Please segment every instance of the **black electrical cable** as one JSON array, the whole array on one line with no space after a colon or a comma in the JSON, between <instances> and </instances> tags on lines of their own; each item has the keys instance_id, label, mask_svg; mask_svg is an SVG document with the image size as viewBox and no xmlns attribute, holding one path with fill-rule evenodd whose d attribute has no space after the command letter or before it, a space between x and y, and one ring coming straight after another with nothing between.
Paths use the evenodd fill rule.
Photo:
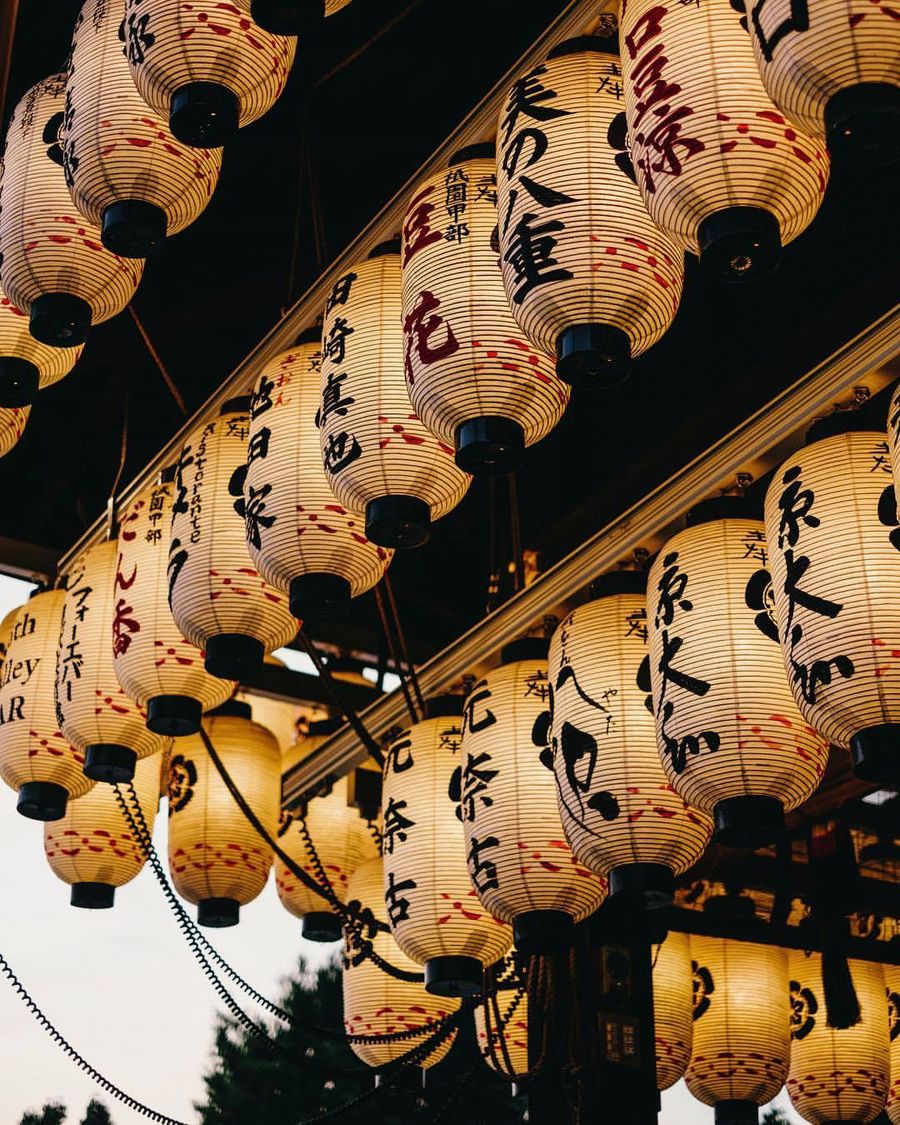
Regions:
<instances>
[{"instance_id":1,"label":"black electrical cable","mask_svg":"<svg viewBox=\"0 0 900 1125\"><path fill-rule=\"evenodd\" d=\"M420 687L415 667L410 657L406 638L394 593L391 579L389 574L386 570L381 580L387 595L389 607L400 649L400 653L406 668L407 676L413 689L420 712L424 716L426 712L425 703Z\"/></svg>"},{"instance_id":2,"label":"black electrical cable","mask_svg":"<svg viewBox=\"0 0 900 1125\"><path fill-rule=\"evenodd\" d=\"M411 721L414 725L420 720L410 690L410 682L408 674L401 659L397 643L387 609L380 583L374 589L374 594L384 636L390 656L400 680L400 685ZM421 713L424 718L424 705Z\"/></svg>"}]
</instances>

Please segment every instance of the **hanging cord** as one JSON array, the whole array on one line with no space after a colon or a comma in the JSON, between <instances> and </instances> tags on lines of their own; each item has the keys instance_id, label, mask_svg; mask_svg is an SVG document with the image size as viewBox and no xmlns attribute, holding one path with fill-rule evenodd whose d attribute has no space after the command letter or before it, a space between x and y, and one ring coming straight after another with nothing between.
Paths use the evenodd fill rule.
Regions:
<instances>
[{"instance_id":1,"label":"hanging cord","mask_svg":"<svg viewBox=\"0 0 900 1125\"><path fill-rule=\"evenodd\" d=\"M410 690L408 675L400 658L396 641L387 612L385 600L380 584L374 588L375 597L383 632L388 648L390 656L400 680L400 684L411 723L416 724L419 719ZM421 715L424 717L424 707Z\"/></svg>"},{"instance_id":2,"label":"hanging cord","mask_svg":"<svg viewBox=\"0 0 900 1125\"><path fill-rule=\"evenodd\" d=\"M185 401L167 368L160 357L132 303L129 303L128 310L130 315L150 356L158 370L167 388L183 416L187 418L189 414Z\"/></svg>"},{"instance_id":3,"label":"hanging cord","mask_svg":"<svg viewBox=\"0 0 900 1125\"><path fill-rule=\"evenodd\" d=\"M57 1029L36 1003L4 957L0 953L0 970L31 1013L37 1022L63 1052L102 1089L127 1107L142 1116L161 1125L185 1125L185 1123L154 1110L145 1105L122 1090L93 1067L65 1038Z\"/></svg>"},{"instance_id":4,"label":"hanging cord","mask_svg":"<svg viewBox=\"0 0 900 1125\"><path fill-rule=\"evenodd\" d=\"M399 614L392 583L389 572L385 571L382 580L387 596L391 616L408 677L415 695L420 713L425 717L426 711L425 702L419 684L416 669L410 657L405 634Z\"/></svg>"},{"instance_id":5,"label":"hanging cord","mask_svg":"<svg viewBox=\"0 0 900 1125\"><path fill-rule=\"evenodd\" d=\"M315 86L321 86L354 62L375 43L407 17L408 14L418 7L422 0L413 0L407 6L379 28L371 37L316 80Z\"/></svg>"},{"instance_id":6,"label":"hanging cord","mask_svg":"<svg viewBox=\"0 0 900 1125\"><path fill-rule=\"evenodd\" d=\"M297 179L295 189L295 203L290 260L289 265L286 298L285 304L281 311L283 317L294 302L294 293L296 289L302 226L302 220L306 212L304 201L307 178L306 174L309 127L309 92L305 90L301 94L302 102L299 117L301 122L297 168Z\"/></svg>"},{"instance_id":7,"label":"hanging cord","mask_svg":"<svg viewBox=\"0 0 900 1125\"><path fill-rule=\"evenodd\" d=\"M492 476L488 478L489 493L488 508L489 538L489 572L485 610L486 614L492 613L496 607L500 591L501 576L499 568L498 555L497 519L498 515L497 492L497 478Z\"/></svg>"},{"instance_id":8,"label":"hanging cord","mask_svg":"<svg viewBox=\"0 0 900 1125\"><path fill-rule=\"evenodd\" d=\"M511 1057L506 1037L506 1028L521 1003L525 993L525 986L521 985L513 997L505 1014L501 1013L499 1003L499 989L495 986L483 1002L487 1048L482 1054L489 1056L498 1073L503 1074L513 1082L518 1079ZM496 1049L499 1045L500 1057L498 1057Z\"/></svg>"},{"instance_id":9,"label":"hanging cord","mask_svg":"<svg viewBox=\"0 0 900 1125\"><path fill-rule=\"evenodd\" d=\"M521 533L516 475L514 472L507 475L511 545L514 580L514 592L519 593L525 585L524 562L521 543Z\"/></svg>"}]
</instances>

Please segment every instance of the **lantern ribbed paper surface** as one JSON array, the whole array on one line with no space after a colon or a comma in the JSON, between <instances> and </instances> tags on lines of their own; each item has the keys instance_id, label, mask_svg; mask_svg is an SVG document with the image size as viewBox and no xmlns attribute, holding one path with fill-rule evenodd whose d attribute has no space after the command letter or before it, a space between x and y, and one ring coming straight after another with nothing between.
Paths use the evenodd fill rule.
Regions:
<instances>
[{"instance_id":1,"label":"lantern ribbed paper surface","mask_svg":"<svg viewBox=\"0 0 900 1125\"><path fill-rule=\"evenodd\" d=\"M54 699L56 660L65 593L61 589L37 594L19 609L12 624L0 685L0 775L6 784L19 792L18 811L29 817L43 820L60 819L65 813L66 799L80 797L95 784L83 774L84 755L64 738L59 729Z\"/></svg>"},{"instance_id":2,"label":"lantern ribbed paper surface","mask_svg":"<svg viewBox=\"0 0 900 1125\"><path fill-rule=\"evenodd\" d=\"M102 247L99 229L76 210L64 178L62 138L65 103L65 75L49 77L31 88L16 107L7 130L2 183L0 187L0 240L2 285L7 296L19 308L30 313L30 332L45 343L68 347L82 343L90 325L104 322L127 306L142 276L143 261L116 256Z\"/></svg>"},{"instance_id":3,"label":"lantern ribbed paper surface","mask_svg":"<svg viewBox=\"0 0 900 1125\"><path fill-rule=\"evenodd\" d=\"M627 375L630 358L642 354L666 332L677 310L683 285L683 249L652 222L643 205L627 148L621 63L605 39L584 37L558 45L549 59L518 79L508 94L498 125L498 172L501 258L505 288L515 319L535 346L558 356L558 373L569 383L586 376L604 385L614 385Z\"/></svg>"},{"instance_id":4,"label":"lantern ribbed paper surface","mask_svg":"<svg viewBox=\"0 0 900 1125\"><path fill-rule=\"evenodd\" d=\"M668 1089L683 1077L690 1060L693 1028L693 993L690 937L685 934L669 931L661 945L652 947L653 961L652 979L657 1081L658 1090Z\"/></svg>"},{"instance_id":5,"label":"lantern ribbed paper surface","mask_svg":"<svg viewBox=\"0 0 900 1125\"><path fill-rule=\"evenodd\" d=\"M227 402L220 417L195 429L186 439L176 474L169 558L169 602L176 625L190 643L206 651L206 670L226 678L241 679L256 672L265 654L288 643L297 632L297 622L290 614L284 594L264 581L251 564L247 551L244 513L254 510L254 498L245 501L246 458L250 416L242 401L240 410Z\"/></svg>"},{"instance_id":6,"label":"lantern ribbed paper surface","mask_svg":"<svg viewBox=\"0 0 900 1125\"><path fill-rule=\"evenodd\" d=\"M484 909L469 878L466 860L466 845L459 803L461 783L461 720L453 714L426 719L403 732L387 747L382 798L382 826L386 908L391 929L402 951L425 968L425 983L428 990L440 995L472 995L482 990L484 967L492 965L510 949L512 932Z\"/></svg>"},{"instance_id":7,"label":"lantern ribbed paper surface","mask_svg":"<svg viewBox=\"0 0 900 1125\"><path fill-rule=\"evenodd\" d=\"M867 431L836 434L811 443L777 468L766 496L766 523L771 552L774 598L785 667L796 701L808 721L833 743L851 750L856 774L869 780L900 780L900 667L894 655L900 645L900 539L890 461L883 432Z\"/></svg>"},{"instance_id":8,"label":"lantern ribbed paper surface","mask_svg":"<svg viewBox=\"0 0 900 1125\"><path fill-rule=\"evenodd\" d=\"M363 520L338 502L324 474L316 420L320 400L321 342L305 342L279 355L263 368L251 405L247 487L247 540L250 557L266 581L289 594L292 613L306 620L347 614L351 599L371 589L382 578L393 553L365 538Z\"/></svg>"},{"instance_id":9,"label":"lantern ribbed paper surface","mask_svg":"<svg viewBox=\"0 0 900 1125\"><path fill-rule=\"evenodd\" d=\"M51 869L62 881L71 885L71 904L78 907L103 908L113 906L115 889L131 881L145 865L145 853L120 808L113 789L107 785L98 785L77 801L71 803L62 820L44 825L44 850ZM161 755L155 754L140 761L135 770L134 789L151 835L159 802Z\"/></svg>"},{"instance_id":10,"label":"lantern ribbed paper surface","mask_svg":"<svg viewBox=\"0 0 900 1125\"><path fill-rule=\"evenodd\" d=\"M574 922L583 920L602 903L606 882L576 861L564 837L557 802L555 781L546 743L550 697L546 659L514 659L489 673L474 685L466 700L462 736L463 763L460 793L469 875L481 901L491 914L514 925L516 946L523 954L567 947Z\"/></svg>"},{"instance_id":11,"label":"lantern ribbed paper surface","mask_svg":"<svg viewBox=\"0 0 900 1125\"><path fill-rule=\"evenodd\" d=\"M783 811L794 809L815 790L827 761L828 746L800 715L785 678L771 610L771 579L767 569L768 552L763 521L746 518L706 518L742 509L740 498L727 498L712 508L695 510L698 522L675 535L660 552L648 574L648 616L650 663L659 752L668 777L679 794L696 807L715 814L717 839L726 844L757 847L784 834Z\"/></svg>"},{"instance_id":12,"label":"lantern ribbed paper surface","mask_svg":"<svg viewBox=\"0 0 900 1125\"><path fill-rule=\"evenodd\" d=\"M317 414L325 473L338 501L348 509L366 514L366 535L383 546L414 547L427 540L429 522L439 519L462 501L471 479L454 465L453 447L435 438L424 426L411 406L404 376L404 348L401 309L401 259L397 247L388 242L336 282L324 310L321 408Z\"/></svg>"},{"instance_id":13,"label":"lantern ribbed paper surface","mask_svg":"<svg viewBox=\"0 0 900 1125\"><path fill-rule=\"evenodd\" d=\"M41 343L30 334L28 316L16 307L0 289L0 406L28 406L38 391L60 380L71 370L81 354L83 347L60 348Z\"/></svg>"},{"instance_id":14,"label":"lantern ribbed paper surface","mask_svg":"<svg viewBox=\"0 0 900 1125\"><path fill-rule=\"evenodd\" d=\"M348 943L346 931L342 958L343 972L343 1020L346 1033L360 1035L383 1035L426 1027L421 1038L379 1043L354 1042L350 1045L355 1054L372 1068L384 1066L429 1038L434 1031L433 1024L456 1011L460 1000L429 995L422 984L395 979L382 970L369 958L360 959L360 950ZM419 967L399 949L388 927L384 905L382 864L379 857L359 866L351 877L347 893L349 902L372 915L364 928L364 938L371 942L375 953L396 967L409 972L419 972ZM436 1064L447 1054L456 1037L455 1031L418 1064L424 1070Z\"/></svg>"},{"instance_id":15,"label":"lantern ribbed paper surface","mask_svg":"<svg viewBox=\"0 0 900 1125\"><path fill-rule=\"evenodd\" d=\"M723 1102L744 1102L758 1107L776 1097L787 1077L791 1045L788 1002L788 961L785 949L747 942L691 936L693 983L693 1030L691 1059L684 1078L692 1095L707 1106Z\"/></svg>"},{"instance_id":16,"label":"lantern ribbed paper surface","mask_svg":"<svg viewBox=\"0 0 900 1125\"><path fill-rule=\"evenodd\" d=\"M85 752L85 772L96 780L112 782L131 779L136 760L163 750L165 741L146 727L146 713L125 694L116 677L113 659L114 649L127 648L135 631L130 594L132 581L119 567L118 543L112 541L99 544L85 551L68 570L57 663L56 696L60 728L66 738Z\"/></svg>"},{"instance_id":17,"label":"lantern ribbed paper surface","mask_svg":"<svg viewBox=\"0 0 900 1125\"><path fill-rule=\"evenodd\" d=\"M799 235L814 218L824 194L830 167L822 145L796 130L773 105L760 80L749 35L742 25L742 14L729 3L682 4L677 0L625 0L622 6L622 62L631 154L645 205L656 223L724 280L747 280L764 275L776 267L781 247Z\"/></svg>"},{"instance_id":18,"label":"lantern ribbed paper surface","mask_svg":"<svg viewBox=\"0 0 900 1125\"><path fill-rule=\"evenodd\" d=\"M477 1044L484 1060L491 1069L513 1081L528 1073L528 1006L527 991L518 996L518 989L497 991L495 1007L489 999L490 1008L489 1017L490 1035L486 1021L484 1001L477 1005L474 1011L474 1019ZM502 1021L502 1039L497 1025Z\"/></svg>"},{"instance_id":19,"label":"lantern ribbed paper surface","mask_svg":"<svg viewBox=\"0 0 900 1125\"><path fill-rule=\"evenodd\" d=\"M647 905L663 905L672 900L674 874L682 874L700 857L713 831L709 816L685 804L666 778L657 750L654 717L646 705L647 693L638 686L638 676L646 656L647 618L643 576L636 573L609 576L606 583L610 593L575 609L557 628L550 645L549 672L552 696L551 745L563 830L577 860L603 876L611 876L611 892L638 892Z\"/></svg>"},{"instance_id":20,"label":"lantern ribbed paper surface","mask_svg":"<svg viewBox=\"0 0 900 1125\"><path fill-rule=\"evenodd\" d=\"M173 134L185 143L199 147L219 147L239 128L250 124L269 110L284 90L296 49L296 38L274 35L257 25L233 3L222 0L127 0L123 29L128 59L136 87L149 106L170 123Z\"/></svg>"},{"instance_id":21,"label":"lantern ribbed paper surface","mask_svg":"<svg viewBox=\"0 0 900 1125\"><path fill-rule=\"evenodd\" d=\"M900 967L887 965L884 968L888 1006L889 1053L890 1065L890 1085L886 1107L887 1115L893 1125L900 1125Z\"/></svg>"},{"instance_id":22,"label":"lantern ribbed paper surface","mask_svg":"<svg viewBox=\"0 0 900 1125\"><path fill-rule=\"evenodd\" d=\"M463 149L445 168L421 183L412 193L403 224L403 317L406 383L412 405L424 424L444 445L455 446L457 463L469 472L493 474L509 472L518 463L525 448L545 437L559 421L568 403L569 389L556 377L551 356L534 348L512 317L499 271L496 246L497 212L497 167L492 145Z\"/></svg>"},{"instance_id":23,"label":"lantern ribbed paper surface","mask_svg":"<svg viewBox=\"0 0 900 1125\"><path fill-rule=\"evenodd\" d=\"M125 4L104 0L87 0L76 21L66 81L66 112L64 154L66 176L76 205L85 216L102 228L103 245L116 252L138 258L159 247L166 236L176 234L199 216L209 202L217 182L222 159L220 150L202 150L186 146L172 136L164 120L150 111L135 87L119 34Z\"/></svg>"},{"instance_id":24,"label":"lantern ribbed paper surface","mask_svg":"<svg viewBox=\"0 0 900 1125\"><path fill-rule=\"evenodd\" d=\"M30 407L12 407L10 408L0 409L0 457L4 456L12 450L18 442L24 432L30 413Z\"/></svg>"},{"instance_id":25,"label":"lantern ribbed paper surface","mask_svg":"<svg viewBox=\"0 0 900 1125\"><path fill-rule=\"evenodd\" d=\"M789 954L790 989L791 1059L787 1087L793 1106L810 1125L834 1125L838 1122L871 1122L884 1107L889 1087L890 1045L884 970L880 964L852 959L849 964L862 1018L854 1027L838 1030L828 1027L822 975L822 955L791 950Z\"/></svg>"},{"instance_id":26,"label":"lantern ribbed paper surface","mask_svg":"<svg viewBox=\"0 0 900 1125\"><path fill-rule=\"evenodd\" d=\"M168 852L170 873L177 892L188 901L198 905L198 923L218 927L238 924L239 908L257 897L265 885L272 862L272 852L242 812L223 782L199 735L191 735L175 744L169 759L168 803ZM280 756L274 735L250 719L250 707L230 702L204 720L204 727L222 763L252 810L272 837L277 834L280 800Z\"/></svg>"}]
</instances>

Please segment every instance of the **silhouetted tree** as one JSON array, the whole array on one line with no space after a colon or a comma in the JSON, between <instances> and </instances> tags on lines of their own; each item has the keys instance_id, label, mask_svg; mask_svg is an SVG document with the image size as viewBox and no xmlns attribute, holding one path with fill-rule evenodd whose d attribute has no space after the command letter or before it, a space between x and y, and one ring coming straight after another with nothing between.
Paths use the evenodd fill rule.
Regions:
<instances>
[{"instance_id":1,"label":"silhouetted tree","mask_svg":"<svg viewBox=\"0 0 900 1125\"><path fill-rule=\"evenodd\" d=\"M44 1104L40 1113L29 1111L22 1116L20 1125L60 1125L66 1120L67 1110L63 1104L56 1102Z\"/></svg>"}]
</instances>

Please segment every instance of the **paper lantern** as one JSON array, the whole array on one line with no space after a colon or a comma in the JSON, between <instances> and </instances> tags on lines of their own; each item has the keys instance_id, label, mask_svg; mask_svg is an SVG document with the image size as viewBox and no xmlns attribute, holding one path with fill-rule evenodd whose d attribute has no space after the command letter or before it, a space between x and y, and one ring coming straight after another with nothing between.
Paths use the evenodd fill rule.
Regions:
<instances>
[{"instance_id":1,"label":"paper lantern","mask_svg":"<svg viewBox=\"0 0 900 1125\"><path fill-rule=\"evenodd\" d=\"M490 1000L479 1003L474 1010L474 1019L477 1045L486 1064L497 1073L514 1082L527 1075L529 1071L528 1052L528 1003L527 992L519 992L518 988L506 986L497 990L495 1003ZM502 1032L497 1028L502 1024ZM489 1009L486 1015L486 1005Z\"/></svg>"},{"instance_id":2,"label":"paper lantern","mask_svg":"<svg viewBox=\"0 0 900 1125\"><path fill-rule=\"evenodd\" d=\"M335 283L324 310L320 409L317 415L325 473L337 500L349 510L366 514L365 536L383 547L416 547L427 541L431 522L448 513L463 499L471 479L454 465L453 448L431 435L412 409L404 377L404 346L401 313L401 261L398 241L382 244Z\"/></svg>"},{"instance_id":3,"label":"paper lantern","mask_svg":"<svg viewBox=\"0 0 900 1125\"><path fill-rule=\"evenodd\" d=\"M223 0L127 0L123 32L125 47L135 85L147 104L168 122L173 135L184 144L202 148L217 148L233 137L239 129L258 119L272 107L284 90L296 49L296 38L270 34L252 21L236 4Z\"/></svg>"},{"instance_id":4,"label":"paper lantern","mask_svg":"<svg viewBox=\"0 0 900 1125\"><path fill-rule=\"evenodd\" d=\"M16 307L0 289L0 407L23 407L32 404L38 391L60 380L70 371L81 354L82 347L58 348L43 344L30 333L28 316Z\"/></svg>"},{"instance_id":5,"label":"paper lantern","mask_svg":"<svg viewBox=\"0 0 900 1125\"><path fill-rule=\"evenodd\" d=\"M762 277L777 267L781 249L800 234L814 218L823 197L830 169L822 145L795 129L774 106L760 80L743 14L728 2L684 4L677 0L625 0L621 10L625 102L632 160L644 201L652 219L684 248L696 254L712 274L726 281L747 281Z\"/></svg>"},{"instance_id":6,"label":"paper lantern","mask_svg":"<svg viewBox=\"0 0 900 1125\"><path fill-rule=\"evenodd\" d=\"M382 1042L351 1042L350 1046L356 1055L372 1068L385 1066L427 1040L435 1031L433 1025L458 1010L459 1000L434 996L425 991L424 984L400 980L382 970L353 943L349 942L346 930L342 958L343 1020L347 1034L364 1036L387 1035L424 1028L421 1038ZM399 949L390 931L384 906L382 862L378 857L359 866L351 877L347 892L349 901L357 912L363 912L365 941L370 941L376 954L392 965L407 972L419 972L419 967ZM429 1068L445 1057L456 1037L455 1030L418 1064L423 1069Z\"/></svg>"},{"instance_id":7,"label":"paper lantern","mask_svg":"<svg viewBox=\"0 0 900 1125\"><path fill-rule=\"evenodd\" d=\"M484 968L495 963L511 948L512 931L485 911L470 880L466 860L466 845L459 803L461 784L461 697L448 696L428 702L427 718L399 734L386 749L382 799L384 891L389 924L399 947L418 964L424 965L426 990L440 996L476 995L484 986Z\"/></svg>"},{"instance_id":8,"label":"paper lantern","mask_svg":"<svg viewBox=\"0 0 900 1125\"><path fill-rule=\"evenodd\" d=\"M612 386L626 378L632 359L652 346L668 329L678 309L683 283L683 251L673 238L656 227L643 206L627 146L621 65L615 40L584 36L558 44L547 59L513 83L501 113L498 136L499 229L503 280L514 317L534 346L557 356L557 374L570 384L586 378L599 385Z\"/></svg>"},{"instance_id":9,"label":"paper lantern","mask_svg":"<svg viewBox=\"0 0 900 1125\"><path fill-rule=\"evenodd\" d=\"M809 444L789 458L775 472L766 497L766 528L772 556L773 593L785 667L796 701L806 719L832 743L850 749L855 773L866 780L900 781L900 668L893 654L900 646L900 539L890 459L884 433L868 429L851 432L835 432L847 426L866 424L851 418L836 418L818 424L808 433Z\"/></svg>"},{"instance_id":10,"label":"paper lantern","mask_svg":"<svg viewBox=\"0 0 900 1125\"><path fill-rule=\"evenodd\" d=\"M235 0L237 7L250 14L255 22L263 28L276 34L296 35L309 31L322 21L348 5L352 0Z\"/></svg>"},{"instance_id":11,"label":"paper lantern","mask_svg":"<svg viewBox=\"0 0 900 1125\"><path fill-rule=\"evenodd\" d=\"M240 908L255 899L265 886L272 862L272 851L238 806L215 767L199 734L181 740L172 750L169 762L168 803L168 853L170 874L178 894L198 907L198 924L219 928L238 924ZM204 729L230 777L269 835L274 838L278 828L280 797L280 756L274 735L252 720L249 706L231 700L204 719Z\"/></svg>"},{"instance_id":12,"label":"paper lantern","mask_svg":"<svg viewBox=\"0 0 900 1125\"><path fill-rule=\"evenodd\" d=\"M684 1077L689 1091L703 1104L716 1106L716 1121L723 1125L757 1125L759 1107L776 1097L787 1077L791 1046L788 1003L788 964L786 951L777 947L717 938L691 936L693 983L693 1025L691 1059Z\"/></svg>"},{"instance_id":13,"label":"paper lantern","mask_svg":"<svg viewBox=\"0 0 900 1125\"><path fill-rule=\"evenodd\" d=\"M320 399L321 344L319 330L312 330L292 349L277 356L262 371L251 403L247 485L247 540L250 557L265 580L288 594L292 615L308 621L347 616L351 599L371 589L383 576L393 553L365 538L363 520L338 502L325 476L315 419ZM257 509L264 510L266 519L252 518Z\"/></svg>"},{"instance_id":14,"label":"paper lantern","mask_svg":"<svg viewBox=\"0 0 900 1125\"><path fill-rule=\"evenodd\" d=\"M650 667L660 757L673 787L689 804L715 815L716 840L732 846L755 847L773 842L784 834L784 812L794 809L813 793L827 764L828 744L802 719L785 678L771 610L771 578L767 569L768 551L764 526L741 497L724 497L698 506L689 516L689 526L668 541L651 567L648 584L648 615Z\"/></svg>"},{"instance_id":15,"label":"paper lantern","mask_svg":"<svg viewBox=\"0 0 900 1125\"><path fill-rule=\"evenodd\" d=\"M60 820L65 814L68 800L84 795L95 783L83 774L84 756L80 750L70 745L59 730L54 699L56 660L65 591L52 590L36 594L18 610L11 627L0 685L0 775L7 785L18 791L17 811L24 816L38 820Z\"/></svg>"},{"instance_id":16,"label":"paper lantern","mask_svg":"<svg viewBox=\"0 0 900 1125\"><path fill-rule=\"evenodd\" d=\"M143 869L146 854L120 807L113 788L99 784L83 797L69 805L63 819L44 825L44 851L50 866L56 876L71 887L70 903L74 907L93 909L111 908L114 904L116 888L130 882ZM140 761L135 770L134 787L148 830L152 834L159 798L161 755L155 754Z\"/></svg>"},{"instance_id":17,"label":"paper lantern","mask_svg":"<svg viewBox=\"0 0 900 1125\"><path fill-rule=\"evenodd\" d=\"M125 4L111 4L106 0L87 0L76 20L66 82L66 113L63 155L66 176L75 204L86 217L101 228L102 245L117 254L141 258L159 249L166 237L184 229L203 212L217 184L222 159L220 150L200 150L184 145L173 137L164 121L151 112L136 89L119 35Z\"/></svg>"},{"instance_id":18,"label":"paper lantern","mask_svg":"<svg viewBox=\"0 0 900 1125\"><path fill-rule=\"evenodd\" d=\"M57 347L73 347L83 343L91 324L101 323L127 307L142 276L143 261L115 256L102 246L99 229L80 214L71 199L65 180L62 143L65 103L65 76L58 73L33 86L18 103L7 129L4 158L4 173L0 187L0 275L4 291L13 304L30 315L30 332L38 341Z\"/></svg>"},{"instance_id":19,"label":"paper lantern","mask_svg":"<svg viewBox=\"0 0 900 1125\"><path fill-rule=\"evenodd\" d=\"M791 1057L787 1088L793 1106L810 1125L836 1125L840 1122L872 1122L884 1108L889 1088L890 1064L890 1038L884 970L880 964L858 960L848 961L860 1007L861 1020L854 1026L839 1031L828 1026L823 984L821 955L792 950L789 954L790 992Z\"/></svg>"},{"instance_id":20,"label":"paper lantern","mask_svg":"<svg viewBox=\"0 0 900 1125\"><path fill-rule=\"evenodd\" d=\"M900 147L900 36L895 9L886 4L859 0L815 0L759 0L747 4L747 21L763 83L771 99L792 123L813 137L826 137L829 150L837 158L856 165L880 164L897 158Z\"/></svg>"},{"instance_id":21,"label":"paper lantern","mask_svg":"<svg viewBox=\"0 0 900 1125\"><path fill-rule=\"evenodd\" d=\"M251 565L247 550L245 523L266 523L265 497L245 496L247 441L250 423L249 398L238 398L224 403L219 418L197 427L186 439L176 472L168 567L170 607L177 627L190 643L205 650L205 667L212 675L242 681L257 672L265 654L290 642L298 630L282 593L265 582Z\"/></svg>"},{"instance_id":22,"label":"paper lantern","mask_svg":"<svg viewBox=\"0 0 900 1125\"><path fill-rule=\"evenodd\" d=\"M531 637L506 647L501 666L477 681L466 699L462 731L462 773L460 781L460 802L470 877L481 902L493 916L513 924L515 945L522 954L559 952L570 945L575 923L588 917L600 904L606 891L606 882L576 861L565 839L558 809L551 754L546 742L549 729L550 686L548 676L546 642Z\"/></svg>"},{"instance_id":23,"label":"paper lantern","mask_svg":"<svg viewBox=\"0 0 900 1125\"><path fill-rule=\"evenodd\" d=\"M456 464L468 472L494 475L513 471L526 448L545 437L558 423L568 403L569 391L555 375L553 360L525 339L511 313L499 269L497 246L497 167L494 144L478 144L458 151L447 166L414 188L404 219L402 253L403 265L402 306L406 384L412 406L424 424L444 446L454 447Z\"/></svg>"},{"instance_id":24,"label":"paper lantern","mask_svg":"<svg viewBox=\"0 0 900 1125\"><path fill-rule=\"evenodd\" d=\"M305 810L295 814L283 808L278 833L280 846L292 860L319 883L321 866L333 891L341 902L346 903L349 879L357 867L378 856L374 838L357 810L348 807L348 783L346 777L340 777L327 794L310 799ZM341 920L324 897L309 890L277 856L275 862L275 882L282 905L292 914L303 920L302 934L305 939L321 942L340 940ZM341 725L341 719L310 723L310 735L282 755L282 769L285 774L294 761L311 753ZM307 836L315 852L315 858L307 842Z\"/></svg>"},{"instance_id":25,"label":"paper lantern","mask_svg":"<svg viewBox=\"0 0 900 1125\"><path fill-rule=\"evenodd\" d=\"M552 716L550 742L563 830L577 861L610 880L611 895L621 894L647 907L665 906L673 900L675 874L682 874L702 855L713 829L709 816L687 805L665 777L657 750L654 718L638 682L646 659L647 619L646 576L637 572L618 572L599 579L592 588L594 600L577 608L559 625L551 641L549 659Z\"/></svg>"},{"instance_id":26,"label":"paper lantern","mask_svg":"<svg viewBox=\"0 0 900 1125\"><path fill-rule=\"evenodd\" d=\"M890 1072L890 1087L885 1110L892 1125L900 1125L900 966L885 965L884 970L887 989Z\"/></svg>"},{"instance_id":27,"label":"paper lantern","mask_svg":"<svg viewBox=\"0 0 900 1125\"><path fill-rule=\"evenodd\" d=\"M24 432L30 413L30 407L12 407L10 408L0 408L0 457L4 456L12 450L18 442Z\"/></svg>"},{"instance_id":28,"label":"paper lantern","mask_svg":"<svg viewBox=\"0 0 900 1125\"><path fill-rule=\"evenodd\" d=\"M690 938L685 934L669 931L662 943L653 947L652 981L657 1089L665 1091L683 1077L690 1061L693 1030L693 979Z\"/></svg>"}]
</instances>

